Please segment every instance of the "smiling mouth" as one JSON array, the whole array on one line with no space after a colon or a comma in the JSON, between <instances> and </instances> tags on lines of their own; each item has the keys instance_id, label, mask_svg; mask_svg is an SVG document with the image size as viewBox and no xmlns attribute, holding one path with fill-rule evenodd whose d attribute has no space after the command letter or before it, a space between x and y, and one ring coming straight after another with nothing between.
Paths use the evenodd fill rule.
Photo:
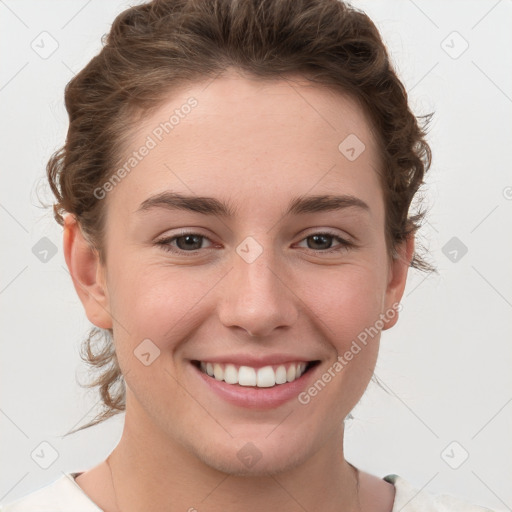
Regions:
<instances>
[{"instance_id":1,"label":"smiling mouth","mask_svg":"<svg viewBox=\"0 0 512 512\"><path fill-rule=\"evenodd\" d=\"M237 386L264 388L274 387L293 382L309 371L315 366L321 362L317 360L308 362L293 362L275 365L269 365L257 368L249 366L237 365L229 363L215 363L193 360L192 364L202 372L212 378Z\"/></svg>"}]
</instances>

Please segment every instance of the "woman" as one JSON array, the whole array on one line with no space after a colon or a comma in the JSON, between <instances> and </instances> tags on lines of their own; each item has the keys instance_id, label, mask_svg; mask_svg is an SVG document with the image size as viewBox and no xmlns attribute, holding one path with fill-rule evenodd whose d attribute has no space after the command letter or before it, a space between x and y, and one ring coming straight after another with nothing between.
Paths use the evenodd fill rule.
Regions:
<instances>
[{"instance_id":1,"label":"woman","mask_svg":"<svg viewBox=\"0 0 512 512\"><path fill-rule=\"evenodd\" d=\"M116 18L103 50L66 86L66 102L70 123L66 144L48 162L48 178L56 198L55 217L64 228L64 252L71 277L89 320L97 327L89 339L88 362L104 371L97 383L107 410L95 423L125 409L123 438L104 462L84 472L67 474L51 485L1 509L7 512L37 510L135 511L140 510L318 510L377 511L486 510L449 496L432 497L395 474L382 479L358 469L344 459L344 420L362 396L374 372L381 332L396 324L409 267L428 268L414 250L414 236L422 217L408 211L431 162L424 131L408 107L406 92L392 68L377 29L365 15L336 0L158 0L128 9ZM91 344L102 332L108 336L104 349L95 354Z\"/></svg>"}]
</instances>

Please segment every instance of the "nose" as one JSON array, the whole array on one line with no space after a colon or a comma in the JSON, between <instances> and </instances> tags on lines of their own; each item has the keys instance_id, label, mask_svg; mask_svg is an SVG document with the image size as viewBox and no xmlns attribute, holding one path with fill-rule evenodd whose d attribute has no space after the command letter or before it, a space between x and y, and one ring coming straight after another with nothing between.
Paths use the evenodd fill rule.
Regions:
<instances>
[{"instance_id":1,"label":"nose","mask_svg":"<svg viewBox=\"0 0 512 512\"><path fill-rule=\"evenodd\" d=\"M290 274L286 269L284 263L277 262L272 251L265 248L254 261L246 257L243 252L233 254L232 262L233 266L227 276L220 291L221 296L219 300L218 315L223 325L230 329L242 330L254 337L269 337L275 330L289 328L298 320L300 299L293 292Z\"/></svg>"}]
</instances>

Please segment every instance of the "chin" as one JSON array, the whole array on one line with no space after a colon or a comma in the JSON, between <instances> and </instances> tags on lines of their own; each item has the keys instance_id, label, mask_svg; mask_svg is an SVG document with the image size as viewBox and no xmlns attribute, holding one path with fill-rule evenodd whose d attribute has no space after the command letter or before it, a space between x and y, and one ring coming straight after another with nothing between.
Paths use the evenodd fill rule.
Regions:
<instances>
[{"instance_id":1,"label":"chin","mask_svg":"<svg viewBox=\"0 0 512 512\"><path fill-rule=\"evenodd\" d=\"M197 453L198 458L206 465L218 471L232 476L251 477L268 477L289 471L302 464L307 457L303 452L297 453L296 448L285 453L281 453L274 451L272 453L256 452L255 445L251 446L248 442L241 450L233 450L228 453L216 453L210 450L207 454L203 453ZM253 460L250 459L252 449L253 451ZM245 458L243 455L244 447L246 451ZM238 457L239 453L243 453L240 457Z\"/></svg>"},{"instance_id":2,"label":"chin","mask_svg":"<svg viewBox=\"0 0 512 512\"><path fill-rule=\"evenodd\" d=\"M268 438L268 430L264 434L257 436L244 435L226 439L212 439L207 445L203 440L207 438L202 436L194 442L189 438L185 443L187 451L205 465L217 471L234 476L266 477L291 470L305 462L314 453L314 447L308 445L306 440L298 443L293 436L278 437L273 440Z\"/></svg>"}]
</instances>

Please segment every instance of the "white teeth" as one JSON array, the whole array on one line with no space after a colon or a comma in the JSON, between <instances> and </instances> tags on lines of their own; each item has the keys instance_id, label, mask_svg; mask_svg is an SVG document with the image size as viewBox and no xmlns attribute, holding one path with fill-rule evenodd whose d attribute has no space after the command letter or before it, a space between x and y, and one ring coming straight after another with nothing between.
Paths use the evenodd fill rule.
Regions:
<instances>
[{"instance_id":1,"label":"white teeth","mask_svg":"<svg viewBox=\"0 0 512 512\"><path fill-rule=\"evenodd\" d=\"M249 366L242 366L238 367L233 364L228 364L204 362L200 362L199 366L202 372L220 381L224 381L229 384L235 384L243 386L255 386L265 388L292 382L303 375L307 366L305 362L295 363L289 363L285 365L273 366L268 365L257 369Z\"/></svg>"},{"instance_id":2,"label":"white teeth","mask_svg":"<svg viewBox=\"0 0 512 512\"><path fill-rule=\"evenodd\" d=\"M275 373L271 366L266 366L258 369L257 374L257 387L273 387L276 383L276 378Z\"/></svg>"},{"instance_id":3,"label":"white teeth","mask_svg":"<svg viewBox=\"0 0 512 512\"><path fill-rule=\"evenodd\" d=\"M288 368L287 373L287 382L291 382L295 380L296 376L296 366L294 365L292 365Z\"/></svg>"},{"instance_id":4,"label":"white teeth","mask_svg":"<svg viewBox=\"0 0 512 512\"><path fill-rule=\"evenodd\" d=\"M224 378L224 372L221 366L217 363L215 363L213 368L214 374L215 379L219 380L223 380Z\"/></svg>"},{"instance_id":5,"label":"white teeth","mask_svg":"<svg viewBox=\"0 0 512 512\"><path fill-rule=\"evenodd\" d=\"M287 382L287 374L285 366L282 365L277 368L275 375L275 383L278 384L283 384Z\"/></svg>"},{"instance_id":6,"label":"white teeth","mask_svg":"<svg viewBox=\"0 0 512 512\"><path fill-rule=\"evenodd\" d=\"M256 372L254 368L249 367L245 366L241 366L239 370L238 383L243 386L256 386L257 384Z\"/></svg>"},{"instance_id":7,"label":"white teeth","mask_svg":"<svg viewBox=\"0 0 512 512\"><path fill-rule=\"evenodd\" d=\"M227 364L224 371L224 378L225 382L230 384L234 384L238 383L238 371L235 366L231 364Z\"/></svg>"}]
</instances>

